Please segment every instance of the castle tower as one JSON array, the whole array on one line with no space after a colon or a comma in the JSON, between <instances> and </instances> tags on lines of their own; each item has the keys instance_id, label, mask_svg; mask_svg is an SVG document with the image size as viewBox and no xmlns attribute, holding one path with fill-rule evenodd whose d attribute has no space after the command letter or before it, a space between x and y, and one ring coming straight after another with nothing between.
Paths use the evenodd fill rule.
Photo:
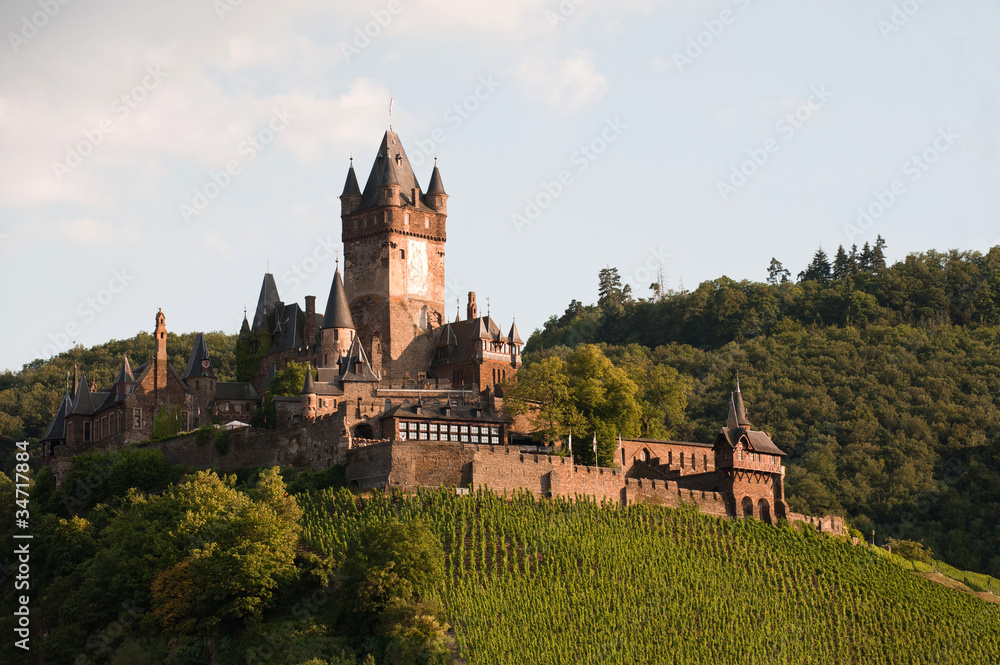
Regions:
<instances>
[{"instance_id":1,"label":"castle tower","mask_svg":"<svg viewBox=\"0 0 1000 665\"><path fill-rule=\"evenodd\" d=\"M348 302L344 283L338 265L336 269L327 303L321 331L321 345L320 356L317 362L318 366L328 368L336 366L339 359L348 353L356 333L355 325Z\"/></svg>"},{"instance_id":2,"label":"castle tower","mask_svg":"<svg viewBox=\"0 0 1000 665\"><path fill-rule=\"evenodd\" d=\"M786 517L788 511L783 484L785 468L781 463L786 454L776 446L767 433L753 429L748 418L737 378L736 389L731 395L726 425L719 431L714 448L717 470L726 479L723 492L730 513L740 517L755 517L767 522Z\"/></svg>"},{"instance_id":3,"label":"castle tower","mask_svg":"<svg viewBox=\"0 0 1000 665\"><path fill-rule=\"evenodd\" d=\"M345 252L345 286L357 336L366 342L379 333L382 348L381 369L386 378L415 377L426 370L432 358L436 336L430 333L442 325L444 312L444 249L446 238L446 196L438 169L432 174L430 191L423 193L411 167L398 135L390 129L385 133L364 189L360 192L352 164L342 194L342 236Z\"/></svg>"},{"instance_id":4,"label":"castle tower","mask_svg":"<svg viewBox=\"0 0 1000 665\"><path fill-rule=\"evenodd\" d=\"M184 374L182 378L188 389L192 394L192 400L195 413L203 416L211 413L210 406L215 399L217 379L207 348L207 344L203 334L199 333L192 348Z\"/></svg>"},{"instance_id":5,"label":"castle tower","mask_svg":"<svg viewBox=\"0 0 1000 665\"><path fill-rule=\"evenodd\" d=\"M155 318L156 323L154 333L156 348L154 359L154 386L156 391L166 388L167 382L168 360L166 346L167 331L165 325L165 316L160 309ZM155 402L159 403L158 398Z\"/></svg>"}]
</instances>

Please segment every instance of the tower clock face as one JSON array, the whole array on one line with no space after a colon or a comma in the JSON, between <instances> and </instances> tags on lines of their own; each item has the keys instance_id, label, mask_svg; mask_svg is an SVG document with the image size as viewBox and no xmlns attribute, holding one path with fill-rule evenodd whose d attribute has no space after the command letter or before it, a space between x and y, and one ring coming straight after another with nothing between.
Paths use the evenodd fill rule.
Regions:
<instances>
[{"instance_id":1,"label":"tower clock face","mask_svg":"<svg viewBox=\"0 0 1000 665\"><path fill-rule=\"evenodd\" d=\"M208 369L211 365L210 360L206 359L201 362L201 364L204 369Z\"/></svg>"}]
</instances>

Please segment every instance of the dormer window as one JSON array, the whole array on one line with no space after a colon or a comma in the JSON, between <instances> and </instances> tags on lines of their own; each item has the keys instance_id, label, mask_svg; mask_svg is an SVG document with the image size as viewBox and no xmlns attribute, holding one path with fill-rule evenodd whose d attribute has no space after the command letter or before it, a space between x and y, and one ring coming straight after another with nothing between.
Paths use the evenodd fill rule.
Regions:
<instances>
[{"instance_id":1,"label":"dormer window","mask_svg":"<svg viewBox=\"0 0 1000 665\"><path fill-rule=\"evenodd\" d=\"M403 161L400 153L396 153L396 162L398 166L402 166Z\"/></svg>"}]
</instances>

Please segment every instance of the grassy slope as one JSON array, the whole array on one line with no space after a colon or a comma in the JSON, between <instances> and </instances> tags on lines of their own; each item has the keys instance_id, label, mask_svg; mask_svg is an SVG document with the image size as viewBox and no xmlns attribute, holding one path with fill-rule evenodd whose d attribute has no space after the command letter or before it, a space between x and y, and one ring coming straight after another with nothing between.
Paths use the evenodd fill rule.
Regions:
<instances>
[{"instance_id":1,"label":"grassy slope","mask_svg":"<svg viewBox=\"0 0 1000 665\"><path fill-rule=\"evenodd\" d=\"M457 629L459 648L469 663L729 663L990 663L1000 654L1000 607L920 578L894 557L823 535L771 527L752 521L714 519L696 513L641 506L623 510L586 504L519 499L509 504L494 496L458 497L445 491L424 493L416 497L369 497L358 503L348 493L327 491L302 497L306 539L313 547L338 555L359 523L398 514L404 519L423 518L440 535L448 557L449 582L442 597Z\"/></svg>"}]
</instances>

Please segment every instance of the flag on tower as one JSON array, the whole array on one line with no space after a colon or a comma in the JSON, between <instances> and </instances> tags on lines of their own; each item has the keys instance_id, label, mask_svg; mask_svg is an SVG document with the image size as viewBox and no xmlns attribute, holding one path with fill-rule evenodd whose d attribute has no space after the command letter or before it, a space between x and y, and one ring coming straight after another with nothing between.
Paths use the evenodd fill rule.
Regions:
<instances>
[{"instance_id":1,"label":"flag on tower","mask_svg":"<svg viewBox=\"0 0 1000 665\"><path fill-rule=\"evenodd\" d=\"M597 439L596 432L594 433L593 442L593 450L595 457L595 466L599 466L598 460L597 457Z\"/></svg>"},{"instance_id":2,"label":"flag on tower","mask_svg":"<svg viewBox=\"0 0 1000 665\"><path fill-rule=\"evenodd\" d=\"M569 433L568 444L569 451L569 455L572 461L572 432L570 429Z\"/></svg>"}]
</instances>

